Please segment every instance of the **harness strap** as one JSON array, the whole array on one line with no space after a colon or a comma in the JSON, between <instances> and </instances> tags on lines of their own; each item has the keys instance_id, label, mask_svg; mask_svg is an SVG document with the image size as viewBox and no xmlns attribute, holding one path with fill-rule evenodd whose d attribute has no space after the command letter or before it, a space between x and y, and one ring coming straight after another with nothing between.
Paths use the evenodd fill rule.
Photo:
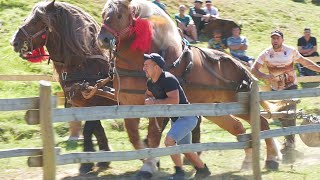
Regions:
<instances>
[{"instance_id":1,"label":"harness strap","mask_svg":"<svg viewBox=\"0 0 320 180\"><path fill-rule=\"evenodd\" d=\"M146 78L146 75L144 71L126 70L128 69L117 68L117 69L119 76L124 76L139 77Z\"/></svg>"}]
</instances>

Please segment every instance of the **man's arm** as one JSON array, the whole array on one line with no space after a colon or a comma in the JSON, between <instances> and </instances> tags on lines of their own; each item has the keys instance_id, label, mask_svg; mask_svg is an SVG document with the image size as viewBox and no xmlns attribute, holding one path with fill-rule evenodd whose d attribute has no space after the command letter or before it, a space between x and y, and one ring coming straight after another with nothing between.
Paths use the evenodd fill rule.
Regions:
<instances>
[{"instance_id":1,"label":"man's arm","mask_svg":"<svg viewBox=\"0 0 320 180\"><path fill-rule=\"evenodd\" d=\"M318 72L320 72L320 66L315 63L312 61L304 57L300 57L300 58L296 60L297 62L301 64L305 67L311 70Z\"/></svg>"},{"instance_id":2,"label":"man's arm","mask_svg":"<svg viewBox=\"0 0 320 180\"><path fill-rule=\"evenodd\" d=\"M154 104L179 104L179 91L177 88L176 90L170 91L165 94L168 96L168 97L164 99L160 99L148 98L145 100L145 104L149 105Z\"/></svg>"},{"instance_id":3,"label":"man's arm","mask_svg":"<svg viewBox=\"0 0 320 180\"><path fill-rule=\"evenodd\" d=\"M270 74L266 74L260 71L260 70L263 65L256 61L251 69L251 71L254 75L260 79L268 80L269 81L273 79L274 78L275 78L274 76Z\"/></svg>"}]
</instances>

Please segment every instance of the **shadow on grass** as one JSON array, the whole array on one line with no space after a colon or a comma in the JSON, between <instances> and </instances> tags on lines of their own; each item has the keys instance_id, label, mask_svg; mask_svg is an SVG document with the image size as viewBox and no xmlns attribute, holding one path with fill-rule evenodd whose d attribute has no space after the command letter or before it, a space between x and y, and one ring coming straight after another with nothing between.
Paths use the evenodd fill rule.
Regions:
<instances>
[{"instance_id":1,"label":"shadow on grass","mask_svg":"<svg viewBox=\"0 0 320 180\"><path fill-rule=\"evenodd\" d=\"M82 176L65 177L61 180L85 180L89 179L89 180L93 179L104 180L130 180L135 179L135 175L139 172L137 171L129 171L131 172L127 172L119 174L99 175L99 172L94 172L90 174ZM223 180L227 179L238 180L250 180L254 177L250 174L242 175L238 175L239 171L230 171L232 172L228 172L219 174L213 174L210 176L204 179L205 180ZM165 172L160 171L153 176L152 179L159 180L167 180L170 175L172 175ZM186 179L189 179L193 177L193 173L187 171L186 175Z\"/></svg>"},{"instance_id":2,"label":"shadow on grass","mask_svg":"<svg viewBox=\"0 0 320 180\"><path fill-rule=\"evenodd\" d=\"M83 142L81 141L64 141L57 143L56 147L57 146L58 146L62 148L63 148L68 151L72 150L76 150L80 145L82 148Z\"/></svg>"}]
</instances>

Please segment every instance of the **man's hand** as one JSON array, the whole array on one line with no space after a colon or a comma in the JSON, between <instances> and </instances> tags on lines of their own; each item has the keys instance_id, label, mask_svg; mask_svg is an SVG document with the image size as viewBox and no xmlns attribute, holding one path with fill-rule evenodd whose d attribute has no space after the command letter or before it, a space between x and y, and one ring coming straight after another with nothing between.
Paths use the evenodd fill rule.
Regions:
<instances>
[{"instance_id":1,"label":"man's hand","mask_svg":"<svg viewBox=\"0 0 320 180\"><path fill-rule=\"evenodd\" d=\"M155 104L156 100L154 97L150 97L146 99L145 100L145 105L150 105Z\"/></svg>"}]
</instances>

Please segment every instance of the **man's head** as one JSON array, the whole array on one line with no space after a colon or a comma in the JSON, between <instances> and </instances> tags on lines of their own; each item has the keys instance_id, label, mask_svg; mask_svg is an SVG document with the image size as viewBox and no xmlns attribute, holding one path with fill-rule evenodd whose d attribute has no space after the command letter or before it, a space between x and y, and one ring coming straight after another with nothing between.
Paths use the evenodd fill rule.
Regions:
<instances>
[{"instance_id":1,"label":"man's head","mask_svg":"<svg viewBox=\"0 0 320 180\"><path fill-rule=\"evenodd\" d=\"M311 29L309 28L305 28L304 31L304 37L306 38L310 38L311 34Z\"/></svg>"},{"instance_id":2,"label":"man's head","mask_svg":"<svg viewBox=\"0 0 320 180\"><path fill-rule=\"evenodd\" d=\"M152 54L144 54L144 58L145 62L144 61L143 71L145 71L147 78L152 78L156 75L162 72L165 65L165 61L164 60L159 54L155 53L150 53Z\"/></svg>"},{"instance_id":3,"label":"man's head","mask_svg":"<svg viewBox=\"0 0 320 180\"><path fill-rule=\"evenodd\" d=\"M186 7L185 5L180 5L179 7L179 11L181 15L185 13Z\"/></svg>"},{"instance_id":4,"label":"man's head","mask_svg":"<svg viewBox=\"0 0 320 180\"><path fill-rule=\"evenodd\" d=\"M273 47L274 50L281 49L282 47L283 41L284 41L283 37L283 33L279 30L275 30L271 32L271 43Z\"/></svg>"},{"instance_id":5,"label":"man's head","mask_svg":"<svg viewBox=\"0 0 320 180\"><path fill-rule=\"evenodd\" d=\"M213 36L214 40L218 42L221 41L222 37L222 35L221 31L217 30L213 32Z\"/></svg>"},{"instance_id":6,"label":"man's head","mask_svg":"<svg viewBox=\"0 0 320 180\"><path fill-rule=\"evenodd\" d=\"M209 9L211 9L212 5L212 1L210 0L206 0L205 3L206 7Z\"/></svg>"},{"instance_id":7,"label":"man's head","mask_svg":"<svg viewBox=\"0 0 320 180\"><path fill-rule=\"evenodd\" d=\"M195 0L194 3L195 8L200 9L202 7L203 1L201 0Z\"/></svg>"},{"instance_id":8,"label":"man's head","mask_svg":"<svg viewBox=\"0 0 320 180\"><path fill-rule=\"evenodd\" d=\"M232 28L232 35L236 37L240 36L241 30L239 26Z\"/></svg>"}]
</instances>

